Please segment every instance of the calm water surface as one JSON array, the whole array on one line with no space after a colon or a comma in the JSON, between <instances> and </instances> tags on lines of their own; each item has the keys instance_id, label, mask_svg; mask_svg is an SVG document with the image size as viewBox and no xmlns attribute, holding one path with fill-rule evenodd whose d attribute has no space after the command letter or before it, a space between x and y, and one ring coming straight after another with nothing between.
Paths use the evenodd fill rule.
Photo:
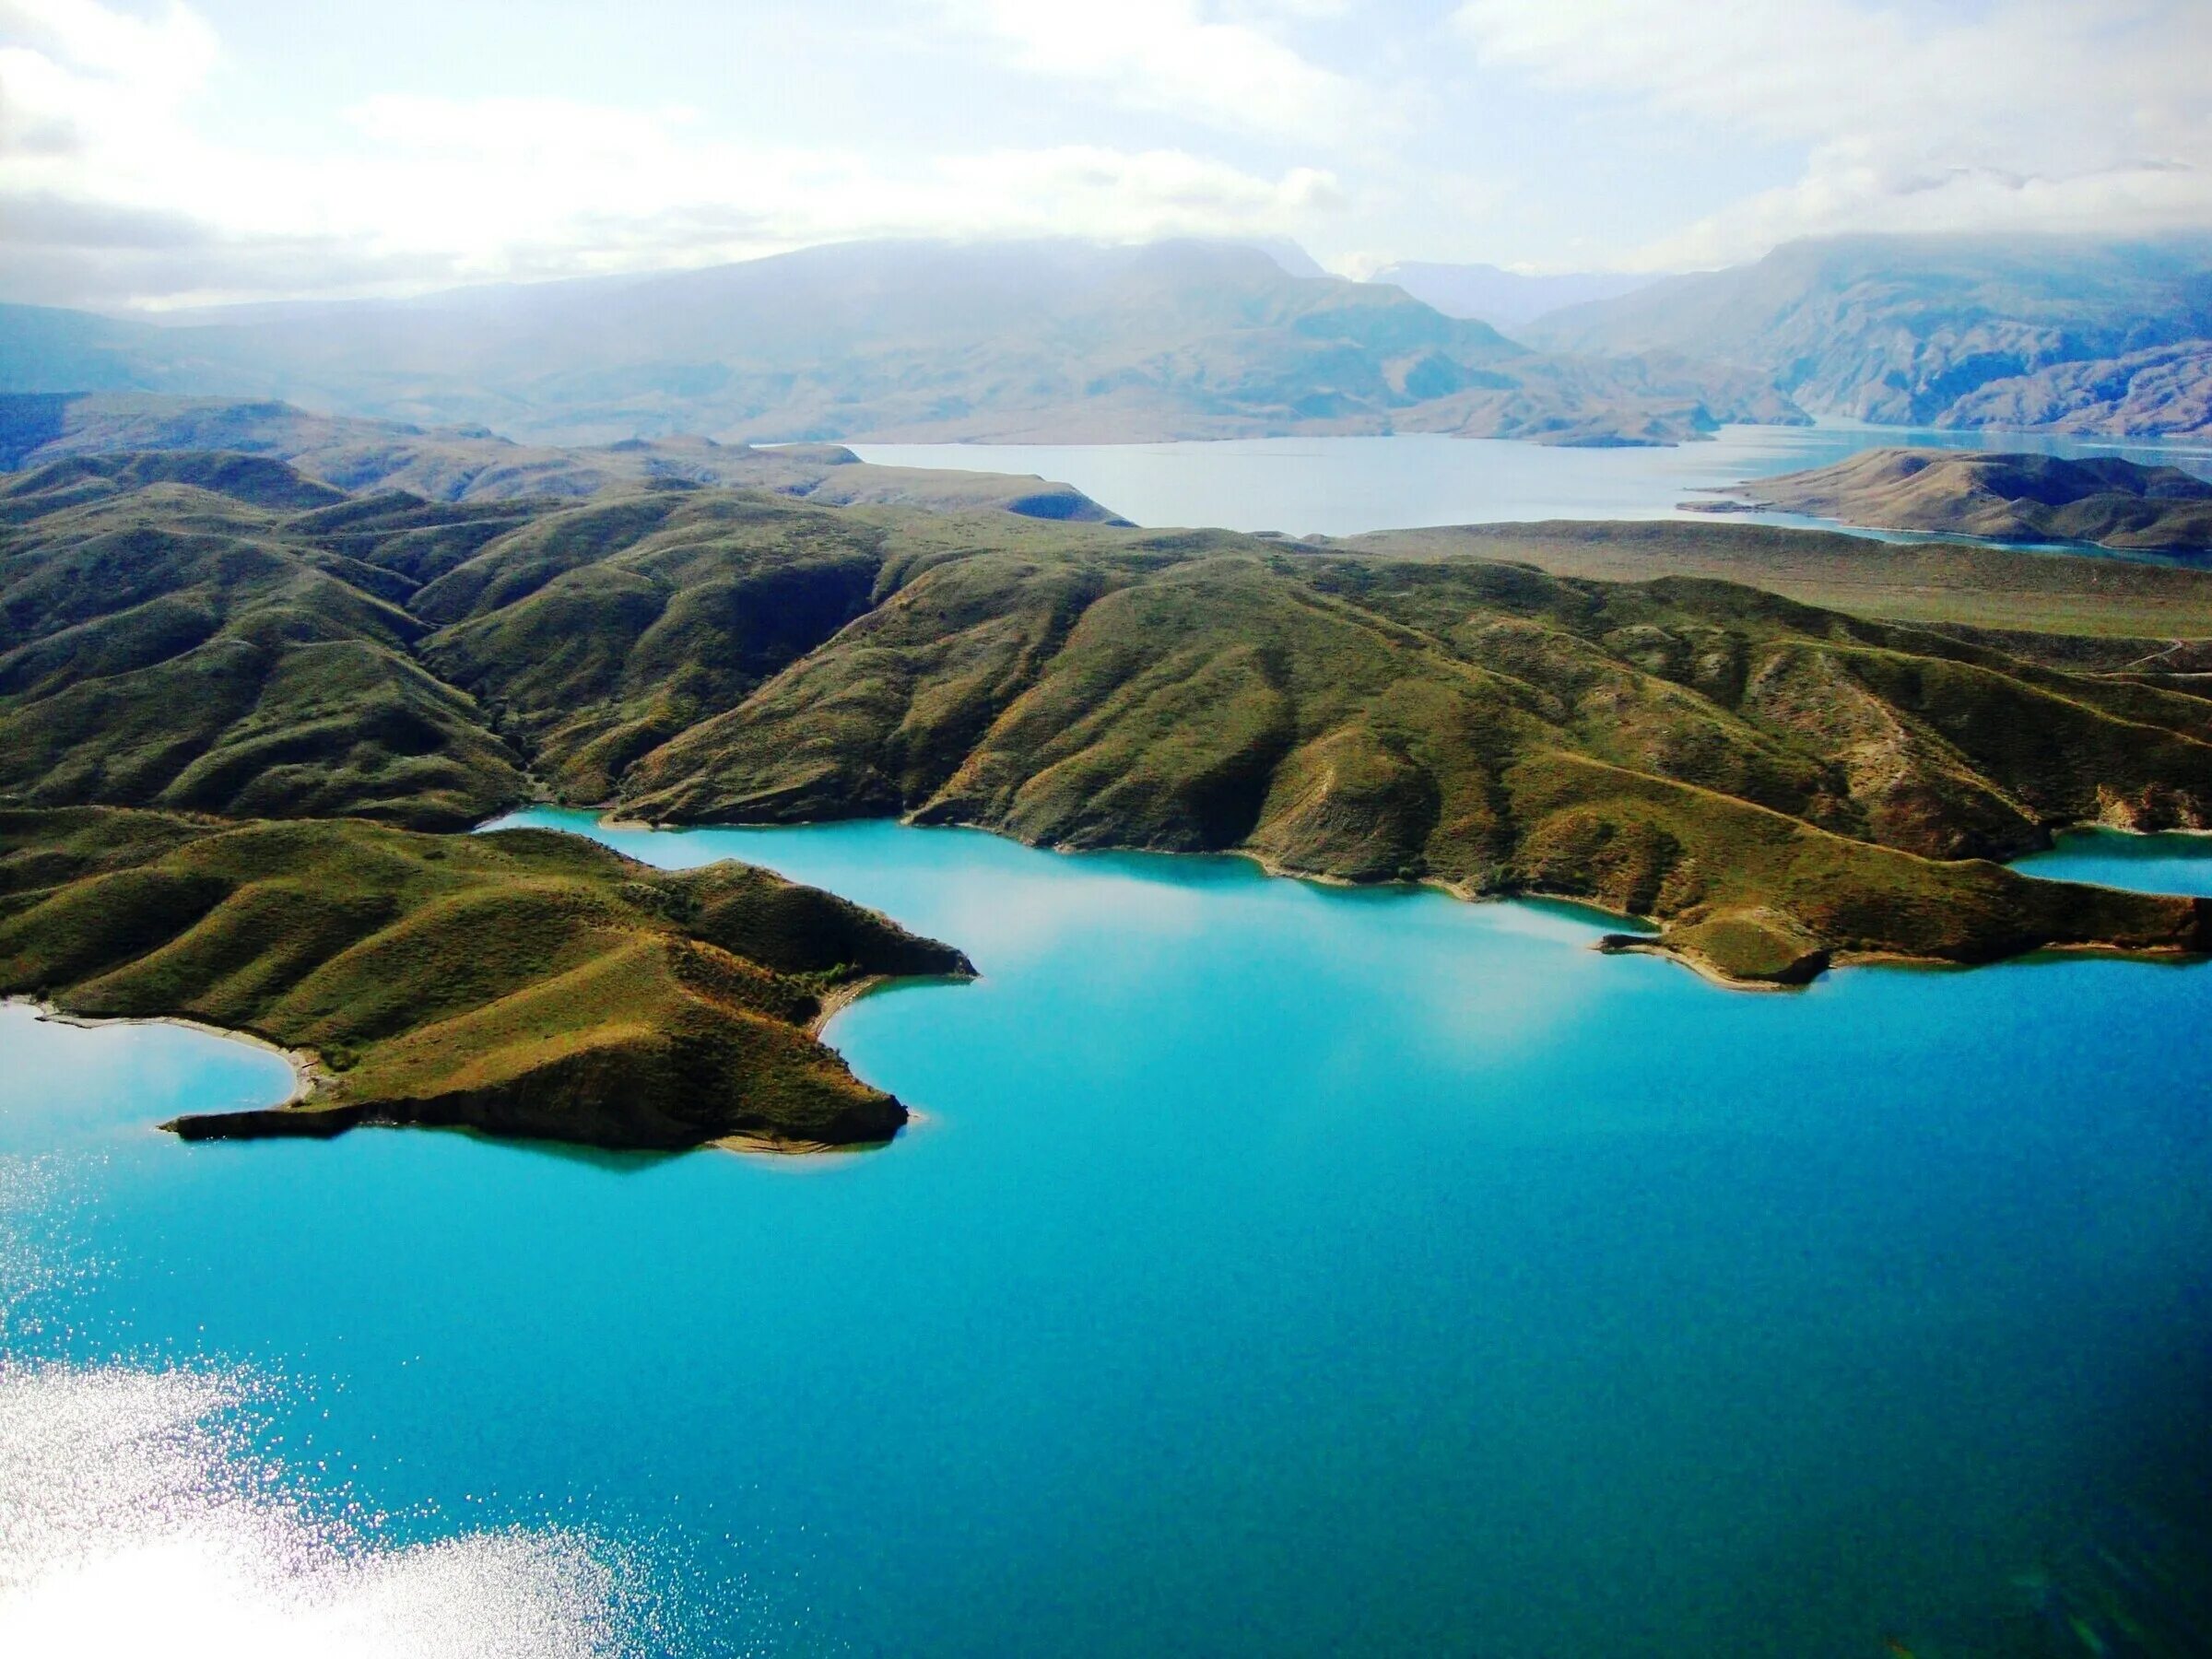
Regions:
<instances>
[{"instance_id":1,"label":"calm water surface","mask_svg":"<svg viewBox=\"0 0 2212 1659\"><path fill-rule=\"evenodd\" d=\"M2133 834L2101 828L2062 832L2052 850L2016 860L2016 867L2031 874L2131 889L2212 897L2212 837L2192 833Z\"/></svg>"},{"instance_id":2,"label":"calm water surface","mask_svg":"<svg viewBox=\"0 0 2212 1659\"><path fill-rule=\"evenodd\" d=\"M1697 490L1830 464L1867 448L1903 444L2086 455L2119 455L2150 465L2173 465L2212 477L2212 447L2199 441L2131 442L2042 434L1947 431L1827 425L1809 428L1729 426L1710 441L1664 448L1581 449L1423 435L1104 445L862 444L853 446L865 460L892 465L1039 475L1070 483L1142 525L1206 525L1338 535L1404 526L1571 519L1688 519L1677 506ZM1731 519L1800 524L1818 522L1789 514L1754 514Z\"/></svg>"},{"instance_id":3,"label":"calm water surface","mask_svg":"<svg viewBox=\"0 0 2212 1659\"><path fill-rule=\"evenodd\" d=\"M2084 1651L2065 1621L2105 1618L2117 1596L2169 1622L2190 1612L2212 1379L2212 970L2110 960L2032 961L1971 972L1850 970L1799 994L1732 994L1657 959L1597 956L1602 920L1571 911L1270 881L1241 862L1043 853L977 833L865 824L789 830L602 833L582 814L531 813L666 865L740 855L850 895L971 950L983 978L868 996L830 1030L856 1069L926 1114L888 1150L819 1160L582 1156L441 1133L362 1131L331 1144L182 1145L147 1127L170 1113L282 1093L273 1056L164 1027L78 1031L0 1010L0 1643L192 1618L234 1653L1320 1653L1881 1655L1892 1636L1924 1655Z\"/></svg>"}]
</instances>

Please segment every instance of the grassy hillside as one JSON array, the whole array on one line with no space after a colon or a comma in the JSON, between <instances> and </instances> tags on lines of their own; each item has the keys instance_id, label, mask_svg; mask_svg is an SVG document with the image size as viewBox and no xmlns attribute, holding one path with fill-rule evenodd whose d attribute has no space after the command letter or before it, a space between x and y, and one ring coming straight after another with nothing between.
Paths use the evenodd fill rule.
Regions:
<instances>
[{"instance_id":1,"label":"grassy hillside","mask_svg":"<svg viewBox=\"0 0 2212 1659\"><path fill-rule=\"evenodd\" d=\"M1769 507L1874 527L1971 535L2015 542L2089 543L2124 551L2212 552L2212 484L2173 466L2148 467L2113 457L2075 461L2030 453L1985 453L1934 449L1888 448L1866 451L1832 465L1749 482L1721 492L1738 506ZM1729 511L1726 501L1710 510Z\"/></svg>"},{"instance_id":2,"label":"grassy hillside","mask_svg":"<svg viewBox=\"0 0 2212 1659\"><path fill-rule=\"evenodd\" d=\"M1328 544L1348 552L1422 559L1475 559L1528 563L1559 576L1610 582L1637 582L1669 576L1698 577L1755 585L1805 603L1864 617L1936 626L2015 631L2039 639L2079 636L2146 641L2139 657L2180 640L2212 639L2212 572L2156 564L2039 554L1967 544L1899 544L1820 530L1740 524L1659 522L1488 524L1386 531L1348 537Z\"/></svg>"},{"instance_id":3,"label":"grassy hillside","mask_svg":"<svg viewBox=\"0 0 2212 1659\"><path fill-rule=\"evenodd\" d=\"M2124 242L2065 237L1851 236L1788 243L1750 265L1669 278L1625 296L1558 310L1522 330L1524 337L1550 350L1582 352L1673 351L1768 373L1807 410L1898 426L2000 426L2149 435L2206 432L2212 418L2212 239L2194 234Z\"/></svg>"},{"instance_id":4,"label":"grassy hillside","mask_svg":"<svg viewBox=\"0 0 2212 1659\"><path fill-rule=\"evenodd\" d=\"M906 812L924 821L978 824L1052 845L1250 850L1282 868L1358 880L1423 877L1471 893L1560 891L1673 924L1667 941L1737 977L1763 976L1782 941L1792 964L1842 951L1979 960L2049 942L2198 948L2202 919L2194 906L2060 890L1980 861L2041 844L2053 822L2212 823L2212 706L2163 689L2053 672L1947 638L1852 621L1741 588L1678 582L1624 588L1566 582L1512 567L1285 555L1231 536L1129 537L1086 551L980 553L931 565L867 616L729 710L640 757L620 780L625 810L687 822Z\"/></svg>"},{"instance_id":5,"label":"grassy hillside","mask_svg":"<svg viewBox=\"0 0 2212 1659\"><path fill-rule=\"evenodd\" d=\"M0 811L0 993L41 995L74 1014L101 1017L186 1016L318 1054L312 1094L282 1109L183 1118L169 1126L190 1138L333 1134L362 1123L443 1124L611 1147L679 1147L733 1135L800 1145L887 1140L907 1115L896 1100L860 1082L806 1031L828 991L868 975L970 973L964 957L836 898L732 863L680 874L659 873L580 839L536 831L435 838L355 821L227 822L83 807L57 812Z\"/></svg>"},{"instance_id":6,"label":"grassy hillside","mask_svg":"<svg viewBox=\"0 0 2212 1659\"><path fill-rule=\"evenodd\" d=\"M33 472L63 461L76 463L76 487L92 492L97 470L121 455L135 472L122 483L151 481L158 469L157 454L183 453L177 465L206 467L214 453L235 456L234 468L281 461L296 472L295 495L324 486L328 500L348 492L399 490L434 501L484 504L542 497L581 498L667 482L759 488L838 505L881 503L944 510L997 509L1042 519L1102 523L1116 516L1072 487L1035 477L875 466L835 444L789 445L769 450L685 436L570 449L519 444L477 427L429 429L390 421L319 415L276 401L113 394L0 395L0 467ZM309 499L292 499L265 505L309 505Z\"/></svg>"},{"instance_id":7,"label":"grassy hillside","mask_svg":"<svg viewBox=\"0 0 2212 1659\"><path fill-rule=\"evenodd\" d=\"M436 427L488 427L538 442L596 444L690 432L727 441L903 439L1096 441L1332 431L1430 430L1563 442L1675 442L1700 436L1720 420L1804 418L1762 376L1670 360L1617 363L1532 351L1479 323L1450 318L1395 288L1291 273L1260 249L1199 241L1115 247L1061 240L974 244L900 241L830 246L704 270L456 290L410 300L225 309L136 326L0 306L0 391L33 394L120 389L300 398L319 407Z\"/></svg>"},{"instance_id":8,"label":"grassy hillside","mask_svg":"<svg viewBox=\"0 0 2212 1659\"><path fill-rule=\"evenodd\" d=\"M27 518L0 539L0 797L31 805L95 802L241 815L351 814L423 829L463 828L524 793L517 755L488 730L472 700L423 668L412 648L429 629L397 603L408 591L375 568L284 535L285 509L254 504L305 489L304 480L272 481L279 467L212 458L195 485L146 484L78 500L81 464L66 464L0 490L0 518Z\"/></svg>"},{"instance_id":9,"label":"grassy hillside","mask_svg":"<svg viewBox=\"0 0 2212 1659\"><path fill-rule=\"evenodd\" d=\"M0 801L185 806L243 816L371 815L399 824L458 825L530 790L663 819L785 821L886 813L979 825L1053 844L1247 851L1285 868L1356 880L1427 878L1471 893L1564 891L1670 924L1669 941L1736 975L1791 974L1835 951L1974 960L2051 942L2182 949L2198 939L2194 908L2083 894L1980 863L2039 846L2065 823L2212 826L2212 711L2186 650L2161 666L2092 640L1910 628L1712 580L1595 582L1504 561L1532 547L1716 549L1745 563L1764 541L1737 526L1557 526L1413 535L1418 551L1482 546L1493 558L1412 557L1237 535L798 502L772 495L666 487L587 501L446 508L395 493L297 510L254 505L274 485L211 465L203 487L158 482L78 502L63 473L19 486L24 523L0 532L0 602L25 641L0 660L0 753L30 758L0 781ZM1953 601L2006 591L2022 559L2053 606L2098 604L2110 622L2212 618L2212 576L2182 570L1853 542L1874 558L1957 559Z\"/></svg>"}]
</instances>

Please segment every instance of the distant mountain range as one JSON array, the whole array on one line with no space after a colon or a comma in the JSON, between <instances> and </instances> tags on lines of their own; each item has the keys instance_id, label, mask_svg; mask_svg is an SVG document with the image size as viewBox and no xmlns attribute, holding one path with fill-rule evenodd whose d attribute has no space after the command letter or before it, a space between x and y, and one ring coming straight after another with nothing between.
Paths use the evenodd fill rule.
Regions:
<instances>
[{"instance_id":1,"label":"distant mountain range","mask_svg":"<svg viewBox=\"0 0 2212 1659\"><path fill-rule=\"evenodd\" d=\"M1789 243L1751 265L1667 279L1630 294L1559 310L1522 329L1522 338L1550 350L1595 354L1664 351L1737 366L1767 376L1808 411L1896 426L2000 427L2136 436L2212 432L2212 236L2191 235L2119 243L2063 238L1854 237Z\"/></svg>"},{"instance_id":2,"label":"distant mountain range","mask_svg":"<svg viewBox=\"0 0 2212 1659\"><path fill-rule=\"evenodd\" d=\"M1370 280L1393 285L1450 317L1480 321L1509 335L1535 318L1565 307L1622 296L1652 285L1656 276L1617 273L1572 273L1530 276L1486 264L1401 262L1384 265Z\"/></svg>"},{"instance_id":3,"label":"distant mountain range","mask_svg":"<svg viewBox=\"0 0 2212 1659\"><path fill-rule=\"evenodd\" d=\"M840 441L1129 441L1292 434L1431 432L1571 444L1672 443L1734 421L1802 423L1810 414L1894 426L1994 427L2126 435L2212 434L2212 234L2117 242L2055 238L1856 237L1793 243L1747 266L1653 281L1596 274L1530 278L1488 266L1401 264L1363 283L1324 275L1295 245L1176 241L1122 248L1063 240L977 243L886 241L836 245L704 270L471 288L402 300L287 302L129 319L46 308L0 306L0 393L142 393L287 402L324 414L501 433L526 443L571 446L700 435L724 443Z\"/></svg>"},{"instance_id":4,"label":"distant mountain range","mask_svg":"<svg viewBox=\"0 0 2212 1659\"><path fill-rule=\"evenodd\" d=\"M232 307L147 322L39 308L0 307L0 393L142 392L286 400L321 411L437 426L477 426L539 442L592 443L693 432L728 441L894 440L1098 441L1417 430L1572 443L1665 443L1698 437L1723 421L1803 419L1759 373L1704 370L1671 353L1616 361L1538 352L1385 286L1291 273L1297 251L1186 241L1116 249L1065 240L983 244L881 242L840 245L699 271L461 289L416 299Z\"/></svg>"}]
</instances>

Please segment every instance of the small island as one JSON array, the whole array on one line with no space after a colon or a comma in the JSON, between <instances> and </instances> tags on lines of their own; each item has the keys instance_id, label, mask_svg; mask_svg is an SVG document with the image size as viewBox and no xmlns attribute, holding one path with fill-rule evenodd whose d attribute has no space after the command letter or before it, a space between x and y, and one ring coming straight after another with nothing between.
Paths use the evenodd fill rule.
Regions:
<instances>
[{"instance_id":1,"label":"small island","mask_svg":"<svg viewBox=\"0 0 2212 1659\"><path fill-rule=\"evenodd\" d=\"M1724 500L1680 502L1683 510L1713 512L1780 511L1871 528L1964 535L2012 543L2094 545L2117 551L2174 554L2212 553L2212 485L2175 466L2145 466L2119 458L2072 460L2035 453L1999 453L1946 449L1887 448L1865 451L1833 465L1737 484L1714 493Z\"/></svg>"}]
</instances>

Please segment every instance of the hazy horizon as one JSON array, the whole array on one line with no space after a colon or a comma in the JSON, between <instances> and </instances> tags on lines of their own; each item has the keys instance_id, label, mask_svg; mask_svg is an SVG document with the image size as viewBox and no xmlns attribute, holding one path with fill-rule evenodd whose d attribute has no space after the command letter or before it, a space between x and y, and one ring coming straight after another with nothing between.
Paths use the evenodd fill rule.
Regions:
<instances>
[{"instance_id":1,"label":"hazy horizon","mask_svg":"<svg viewBox=\"0 0 2212 1659\"><path fill-rule=\"evenodd\" d=\"M2196 70L2212 53L2212 10L2176 0L2096 6L2064 4L1652 4L1630 13L1590 0L1159 0L1034 7L1006 0L857 0L727 9L688 0L655 8L651 27L605 0L553 0L526 13L406 0L302 9L248 0L0 0L0 299L104 309L382 293L726 263L829 243L888 237L1293 240L1330 271L1362 276L1392 262L1485 263L1521 272L1668 272L1737 264L1800 237L1868 231L2056 232L2115 237L2212 228L2212 99Z\"/></svg>"}]
</instances>

